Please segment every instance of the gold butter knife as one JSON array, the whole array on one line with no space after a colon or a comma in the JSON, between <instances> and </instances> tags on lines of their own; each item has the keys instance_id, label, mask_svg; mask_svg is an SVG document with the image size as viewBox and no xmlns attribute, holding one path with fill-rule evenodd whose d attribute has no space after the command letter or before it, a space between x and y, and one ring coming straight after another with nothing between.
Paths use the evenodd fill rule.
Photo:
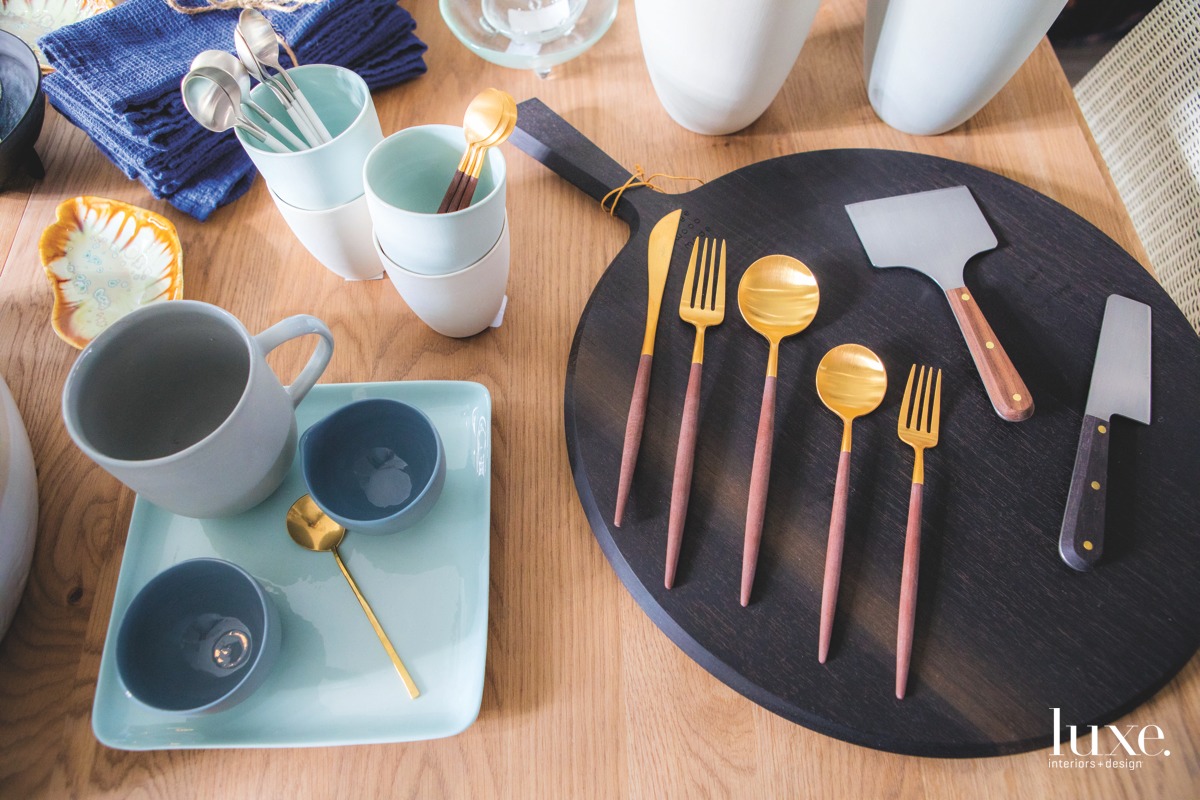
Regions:
<instances>
[{"instance_id":1,"label":"gold butter knife","mask_svg":"<svg viewBox=\"0 0 1200 800\"><path fill-rule=\"evenodd\" d=\"M632 480L644 425L657 323L682 210L678 208L658 221L650 233L648 255L648 294L647 317L643 346L633 390L624 439L614 523L615 527L620 527Z\"/></svg>"}]
</instances>

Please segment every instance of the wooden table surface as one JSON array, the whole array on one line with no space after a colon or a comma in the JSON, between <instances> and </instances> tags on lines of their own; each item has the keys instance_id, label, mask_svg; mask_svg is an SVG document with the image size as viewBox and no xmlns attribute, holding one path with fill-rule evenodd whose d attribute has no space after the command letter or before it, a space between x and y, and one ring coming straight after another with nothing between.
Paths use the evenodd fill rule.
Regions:
<instances>
[{"instance_id":1,"label":"wooden table surface","mask_svg":"<svg viewBox=\"0 0 1200 800\"><path fill-rule=\"evenodd\" d=\"M575 495L564 445L562 399L566 360L576 322L598 276L627 238L626 226L537 163L507 146L513 263L504 326L464 342L442 338L420 324L387 282L346 283L321 268L291 235L258 180L248 195L198 224L123 177L80 132L51 111L38 146L48 169L46 180L0 194L0 366L25 419L38 467L40 520L32 573L16 617L0 648L0 797L487 797L802 797L1052 796L1192 797L1200 785L1200 660L1194 659L1174 681L1120 724L1160 726L1172 755L1144 758L1141 770L1051 768L1049 750L995 759L933 760L872 751L811 732L757 707L692 663L652 625L619 583L593 538ZM485 383L495 399L489 645L482 710L476 723L458 737L425 743L317 749L124 753L99 745L89 726L97 673L134 496L75 449L62 424L58 397L77 351L56 338L49 325L51 295L37 256L37 239L60 201L80 193L108 196L152 208L174 220L185 248L185 295L227 307L254 332L289 314L311 312L331 325L338 347L323 382L465 379ZM672 122L656 100L643 62L632 3L623 1L615 26L595 48L544 80L484 63L453 39L431 0L410 3L428 50L428 75L375 95L385 133L423 122L457 123L467 102L482 86L502 87L519 99L537 95L627 167L710 178L770 156L833 147L872 147L910 150L966 161L1023 182L1083 215L1146 264L1142 248L1093 146L1054 54L1044 41L1010 84L969 124L937 138L909 137L880 123L867 102L861 71L864 0L827 0L781 94L763 117L739 135L712 138L691 134ZM295 343L275 352L271 364L285 376L296 373L308 351Z\"/></svg>"}]
</instances>

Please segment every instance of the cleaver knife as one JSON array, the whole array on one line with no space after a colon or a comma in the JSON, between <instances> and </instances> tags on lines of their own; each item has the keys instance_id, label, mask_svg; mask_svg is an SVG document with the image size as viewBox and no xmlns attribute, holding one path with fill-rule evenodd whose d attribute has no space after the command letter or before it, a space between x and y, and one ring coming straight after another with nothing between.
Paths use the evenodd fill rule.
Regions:
<instances>
[{"instance_id":1,"label":"cleaver knife","mask_svg":"<svg viewBox=\"0 0 1200 800\"><path fill-rule=\"evenodd\" d=\"M1108 455L1111 417L1116 414L1147 425L1151 420L1151 309L1147 305L1119 295L1110 295L1107 301L1059 542L1060 555L1067 565L1079 571L1089 571L1101 557L1104 537Z\"/></svg>"}]
</instances>

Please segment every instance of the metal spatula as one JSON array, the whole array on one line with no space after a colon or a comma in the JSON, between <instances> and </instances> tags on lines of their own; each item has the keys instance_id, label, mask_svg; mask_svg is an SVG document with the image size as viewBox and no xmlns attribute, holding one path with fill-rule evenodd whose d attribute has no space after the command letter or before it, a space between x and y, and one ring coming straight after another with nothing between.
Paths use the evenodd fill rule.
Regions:
<instances>
[{"instance_id":1,"label":"metal spatula","mask_svg":"<svg viewBox=\"0 0 1200 800\"><path fill-rule=\"evenodd\" d=\"M961 186L850 204L845 208L874 267L907 267L923 273L938 283L946 294L989 397L998 415L1009 421L1021 421L1032 415L1034 406L1028 390L965 285L963 274L965 264L972 256L997 247L997 239L969 190Z\"/></svg>"}]
</instances>

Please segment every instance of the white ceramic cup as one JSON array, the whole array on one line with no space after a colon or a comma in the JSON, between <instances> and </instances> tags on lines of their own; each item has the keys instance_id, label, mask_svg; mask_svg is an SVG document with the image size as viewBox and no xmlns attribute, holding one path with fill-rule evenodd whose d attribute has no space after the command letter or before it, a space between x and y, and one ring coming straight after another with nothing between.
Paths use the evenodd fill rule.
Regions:
<instances>
[{"instance_id":1,"label":"white ceramic cup","mask_svg":"<svg viewBox=\"0 0 1200 800\"><path fill-rule=\"evenodd\" d=\"M431 275L456 272L481 260L496 244L505 225L506 163L498 148L489 148L471 205L454 213L436 214L466 147L462 127L446 125L423 125L393 133L371 151L363 167L363 181L376 239L389 258L409 271Z\"/></svg>"},{"instance_id":2,"label":"white ceramic cup","mask_svg":"<svg viewBox=\"0 0 1200 800\"><path fill-rule=\"evenodd\" d=\"M227 311L204 302L181 300L146 305L123 317L94 339L82 352L69 372L63 394L63 414L69 435L88 457L144 498L178 515L201 518L235 515L261 502L281 484L295 456L297 433L294 410L326 368L333 350L333 337L322 321L307 315L290 316L254 337ZM308 334L320 336L315 352L292 385L284 387L265 361L265 355L286 341Z\"/></svg>"},{"instance_id":3,"label":"white ceramic cup","mask_svg":"<svg viewBox=\"0 0 1200 800\"><path fill-rule=\"evenodd\" d=\"M680 125L700 134L721 135L744 129L762 115L778 93L796 61L819 6L819 0L636 0L635 7L643 53L655 92L667 113Z\"/></svg>"},{"instance_id":4,"label":"white ceramic cup","mask_svg":"<svg viewBox=\"0 0 1200 800\"><path fill-rule=\"evenodd\" d=\"M277 153L264 149L257 139L238 130L236 135L273 193L291 206L308 210L330 209L347 204L362 195L362 166L368 154L383 138L379 120L367 85L355 72L335 65L313 64L290 69L288 73L296 82L334 138L329 142L294 152ZM269 87L259 84L250 92L250 97L280 123L299 136L299 131Z\"/></svg>"},{"instance_id":5,"label":"white ceramic cup","mask_svg":"<svg viewBox=\"0 0 1200 800\"><path fill-rule=\"evenodd\" d=\"M432 275L414 272L397 264L388 257L376 239L375 245L379 259L392 283L411 310L432 329L445 336L461 338L480 333L491 325L503 306L509 270L510 240L508 223L505 219L500 237L492 249L474 264L453 273Z\"/></svg>"},{"instance_id":6,"label":"white ceramic cup","mask_svg":"<svg viewBox=\"0 0 1200 800\"><path fill-rule=\"evenodd\" d=\"M314 258L331 271L347 280L361 280L381 278L383 274L372 241L372 226L365 195L337 208L321 210L304 210L286 203L274 193L270 192L275 205L297 238Z\"/></svg>"},{"instance_id":7,"label":"white ceramic cup","mask_svg":"<svg viewBox=\"0 0 1200 800\"><path fill-rule=\"evenodd\" d=\"M1008 82L1032 52L1066 4L1066 0L869 0L864 38L864 69L870 102L881 120L900 131L920 135L940 134L958 126L978 112Z\"/></svg>"}]
</instances>

